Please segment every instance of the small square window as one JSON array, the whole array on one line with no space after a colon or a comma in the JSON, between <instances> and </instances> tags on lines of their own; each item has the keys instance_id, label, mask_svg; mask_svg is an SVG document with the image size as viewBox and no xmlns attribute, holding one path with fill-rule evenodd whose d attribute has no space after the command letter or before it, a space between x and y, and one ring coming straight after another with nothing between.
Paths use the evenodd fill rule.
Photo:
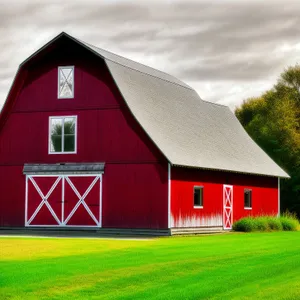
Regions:
<instances>
[{"instance_id":1,"label":"small square window","mask_svg":"<svg viewBox=\"0 0 300 300\"><path fill-rule=\"evenodd\" d=\"M65 117L50 117L49 122L49 154L58 153L76 153L76 144L77 136L76 138L77 128L77 116L67 116Z\"/></svg>"},{"instance_id":2,"label":"small square window","mask_svg":"<svg viewBox=\"0 0 300 300\"><path fill-rule=\"evenodd\" d=\"M67 66L65 67L58 67L58 98L60 99L69 98L73 98L74 96L74 67L72 66Z\"/></svg>"},{"instance_id":3,"label":"small square window","mask_svg":"<svg viewBox=\"0 0 300 300\"><path fill-rule=\"evenodd\" d=\"M202 208L203 206L203 187L194 187L194 207L197 207Z\"/></svg>"},{"instance_id":4,"label":"small square window","mask_svg":"<svg viewBox=\"0 0 300 300\"><path fill-rule=\"evenodd\" d=\"M245 189L244 192L244 208L247 209L251 209L252 207L252 190L248 189Z\"/></svg>"}]
</instances>

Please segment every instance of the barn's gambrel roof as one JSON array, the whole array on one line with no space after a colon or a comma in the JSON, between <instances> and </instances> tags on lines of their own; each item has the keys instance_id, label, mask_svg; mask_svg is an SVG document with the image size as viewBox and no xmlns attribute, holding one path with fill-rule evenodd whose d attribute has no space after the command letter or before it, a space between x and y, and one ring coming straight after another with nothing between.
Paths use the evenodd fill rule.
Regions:
<instances>
[{"instance_id":1,"label":"barn's gambrel roof","mask_svg":"<svg viewBox=\"0 0 300 300\"><path fill-rule=\"evenodd\" d=\"M152 140L172 165L255 174L280 177L288 177L287 173L283 170L251 139L237 119L227 106L220 105L202 100L194 90L186 84L174 77L168 74L149 67L96 47L74 38L64 33L59 35L40 50L48 46L56 40L62 37L67 37L104 59L107 66L118 88L134 117ZM34 53L24 64L38 53Z\"/></svg>"}]
</instances>

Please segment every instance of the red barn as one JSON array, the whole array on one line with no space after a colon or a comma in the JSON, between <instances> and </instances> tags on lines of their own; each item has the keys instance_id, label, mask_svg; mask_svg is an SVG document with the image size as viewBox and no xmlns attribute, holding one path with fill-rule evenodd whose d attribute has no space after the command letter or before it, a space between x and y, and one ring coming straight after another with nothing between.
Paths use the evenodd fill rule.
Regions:
<instances>
[{"instance_id":1,"label":"red barn","mask_svg":"<svg viewBox=\"0 0 300 300\"><path fill-rule=\"evenodd\" d=\"M209 229L230 229L234 221L244 216L266 214L275 215L279 213L279 178L289 176L269 158L249 137L228 107L202 100L191 87L170 75L114 54L76 39L65 33L61 33L21 64L15 78L0 116L0 228L56 228L61 229L88 228L103 231L125 232L132 231L161 234L168 234Z\"/></svg>"}]
</instances>

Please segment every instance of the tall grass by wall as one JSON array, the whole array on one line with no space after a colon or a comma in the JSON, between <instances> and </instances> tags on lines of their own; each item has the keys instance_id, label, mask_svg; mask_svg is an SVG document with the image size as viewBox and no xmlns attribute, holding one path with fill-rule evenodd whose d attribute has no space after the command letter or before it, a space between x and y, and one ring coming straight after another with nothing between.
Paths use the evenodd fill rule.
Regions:
<instances>
[{"instance_id":1,"label":"tall grass by wall","mask_svg":"<svg viewBox=\"0 0 300 300\"><path fill-rule=\"evenodd\" d=\"M288 213L284 213L281 217L270 216L250 217L246 217L241 219L234 223L232 227L234 231L248 232L259 231L295 231L300 229L300 224L298 220L295 215Z\"/></svg>"}]
</instances>

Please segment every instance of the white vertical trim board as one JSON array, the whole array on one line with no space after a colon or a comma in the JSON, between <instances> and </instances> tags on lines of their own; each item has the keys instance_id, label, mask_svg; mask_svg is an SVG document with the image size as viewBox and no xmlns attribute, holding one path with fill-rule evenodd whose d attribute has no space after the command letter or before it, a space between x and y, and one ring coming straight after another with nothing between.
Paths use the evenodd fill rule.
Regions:
<instances>
[{"instance_id":1,"label":"white vertical trim board","mask_svg":"<svg viewBox=\"0 0 300 300\"><path fill-rule=\"evenodd\" d=\"M99 177L100 183L100 197L99 212L99 227L102 227L102 179L103 181L102 176L102 175L101 173Z\"/></svg>"},{"instance_id":2,"label":"white vertical trim board","mask_svg":"<svg viewBox=\"0 0 300 300\"><path fill-rule=\"evenodd\" d=\"M28 221L28 175L26 175L25 190L25 220L24 225L27 226L28 224L27 219Z\"/></svg>"},{"instance_id":3,"label":"white vertical trim board","mask_svg":"<svg viewBox=\"0 0 300 300\"><path fill-rule=\"evenodd\" d=\"M278 177L278 216L280 216L280 177Z\"/></svg>"},{"instance_id":4,"label":"white vertical trim board","mask_svg":"<svg viewBox=\"0 0 300 300\"><path fill-rule=\"evenodd\" d=\"M168 228L171 228L171 165L172 164L168 163Z\"/></svg>"},{"instance_id":5,"label":"white vertical trim board","mask_svg":"<svg viewBox=\"0 0 300 300\"><path fill-rule=\"evenodd\" d=\"M65 191L65 177L64 175L60 176L62 177L62 201L61 206L62 204L61 211L61 223L64 224L64 205L65 199L64 201Z\"/></svg>"}]
</instances>

